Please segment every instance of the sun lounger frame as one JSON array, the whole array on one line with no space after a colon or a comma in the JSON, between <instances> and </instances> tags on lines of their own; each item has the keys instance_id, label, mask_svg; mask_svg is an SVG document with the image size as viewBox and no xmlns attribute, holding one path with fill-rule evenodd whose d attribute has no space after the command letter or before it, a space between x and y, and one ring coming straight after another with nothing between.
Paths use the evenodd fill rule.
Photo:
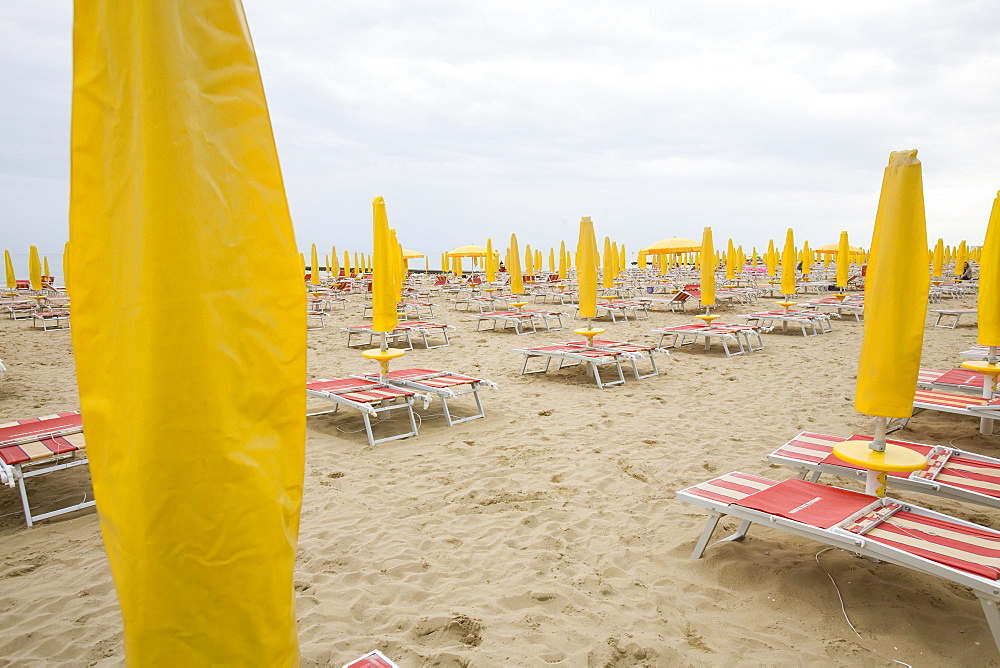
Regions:
<instances>
[{"instance_id":1,"label":"sun lounger frame","mask_svg":"<svg viewBox=\"0 0 1000 668\"><path fill-rule=\"evenodd\" d=\"M561 344L514 350L525 356L520 375L548 372L552 360L559 360L557 370L583 365L589 367L597 385L601 389L608 387L625 384L625 379L621 364L626 354L620 351L612 351L606 350L601 352L614 353L594 358L584 354L570 346ZM617 378L610 381L604 381L600 374L599 367L604 364L613 364L617 372ZM528 363L533 356L545 359L545 366L539 369L527 371Z\"/></svg>"},{"instance_id":2,"label":"sun lounger frame","mask_svg":"<svg viewBox=\"0 0 1000 668\"><path fill-rule=\"evenodd\" d=\"M479 393L480 386L492 389L498 389L497 383L490 381L447 371L428 371L424 374L410 377L392 377L392 373L382 381L392 386L414 390L420 393L436 395L440 399L445 419L448 426L452 426L474 419L485 418L485 411ZM452 414L448 401L467 394L472 394L477 410L475 414L464 417L456 417ZM468 388L460 390L455 388L461 386L437 387L427 384L423 381L446 376L462 378L467 380ZM351 377L375 380L380 378L379 374L369 374Z\"/></svg>"},{"instance_id":3,"label":"sun lounger frame","mask_svg":"<svg viewBox=\"0 0 1000 668\"><path fill-rule=\"evenodd\" d=\"M689 492L700 484L676 492L676 499L704 508L708 513L708 521L694 548L691 558L696 560L702 556L721 518L728 515L742 521L735 534L716 542L742 540L753 523L774 527L800 537L807 538L863 556L895 564L929 575L936 576L972 589L980 601L990 630L999 651L1000 649L1000 582L945 566L936 562L883 545L839 528L822 529L775 515L698 496ZM983 526L888 497L881 499L874 497L872 507L898 504L902 510L980 530L995 531Z\"/></svg>"},{"instance_id":4,"label":"sun lounger frame","mask_svg":"<svg viewBox=\"0 0 1000 668\"><path fill-rule=\"evenodd\" d=\"M308 396L334 402L334 409L327 411L321 411L308 414L309 417L337 412L340 406L348 406L360 412L364 422L366 433L370 446L389 441L396 440L418 435L418 429L413 410L414 401L418 398L423 399L425 407L430 403L430 397L400 388L393 388L388 384L367 379L362 380L356 377L352 379L368 384L352 387L346 387L335 392L309 389L307 386L306 392ZM404 410L409 420L410 430L378 439L374 438L371 419L394 410ZM402 396L389 397L374 402L356 402L341 395L355 391L368 391L379 388L388 388L408 393ZM342 379L317 379L316 383L322 380L344 380Z\"/></svg>"}]
</instances>

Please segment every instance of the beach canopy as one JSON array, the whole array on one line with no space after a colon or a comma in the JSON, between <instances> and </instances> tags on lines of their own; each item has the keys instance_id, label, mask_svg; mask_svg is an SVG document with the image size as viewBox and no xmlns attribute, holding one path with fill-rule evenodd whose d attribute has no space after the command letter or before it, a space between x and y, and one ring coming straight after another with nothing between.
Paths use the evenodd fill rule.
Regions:
<instances>
[{"instance_id":1,"label":"beach canopy","mask_svg":"<svg viewBox=\"0 0 1000 668\"><path fill-rule=\"evenodd\" d=\"M424 254L412 250L406 249L402 249L402 258L405 260L415 259L425 257Z\"/></svg>"},{"instance_id":2,"label":"beach canopy","mask_svg":"<svg viewBox=\"0 0 1000 668\"><path fill-rule=\"evenodd\" d=\"M460 257L483 258L487 256L487 247L476 245L467 245L459 247L447 252L447 257Z\"/></svg>"},{"instance_id":3,"label":"beach canopy","mask_svg":"<svg viewBox=\"0 0 1000 668\"><path fill-rule=\"evenodd\" d=\"M695 240L684 238L670 238L655 243L640 250L642 252L648 255L654 255L677 254L693 252L698 252L702 250L702 243Z\"/></svg>"}]
</instances>

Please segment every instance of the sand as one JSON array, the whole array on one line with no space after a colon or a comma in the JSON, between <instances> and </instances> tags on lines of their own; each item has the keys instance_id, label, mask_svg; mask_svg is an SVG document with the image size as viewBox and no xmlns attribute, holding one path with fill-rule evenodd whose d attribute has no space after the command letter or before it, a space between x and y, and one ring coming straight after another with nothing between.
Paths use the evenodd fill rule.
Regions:
<instances>
[{"instance_id":1,"label":"sand","mask_svg":"<svg viewBox=\"0 0 1000 668\"><path fill-rule=\"evenodd\" d=\"M302 660L305 666L337 666L377 647L403 666L899 665L1000 665L1000 660L976 597L962 587L838 550L817 554L824 546L758 525L744 542L712 545L702 560L688 559L706 518L702 510L675 500L674 491L734 469L784 480L792 471L770 465L763 456L803 429L845 436L870 430L871 420L852 409L855 368L863 327L851 319L835 321L833 333L812 338L790 333L765 335L766 350L735 359L689 346L659 359L661 375L601 391L577 369L520 377L521 357L511 349L574 338L568 331L517 336L509 332L477 332L469 317L438 297L436 319L456 326L451 347L410 352L395 368L428 367L484 376L501 387L482 391L488 417L448 428L439 415L424 418L418 437L367 447L358 418L345 413L309 418L301 536L295 578ZM120 665L124 659L120 616L93 509L24 528L16 489L0 491L0 665ZM10 371L0 382L0 419L24 418L78 407L69 332L33 332L24 321L0 321L0 352ZM347 313L334 312L324 329L308 333L310 378L360 372L373 366L347 347L338 326L360 322L360 299L355 296ZM1000 458L1000 437L979 437L974 419L923 411L897 437L920 442L948 444ZM956 352L975 341L974 319L953 330L933 327L928 318L923 365L947 369L958 363ZM30 489L39 508L91 494L86 471L78 469L37 479ZM654 312L648 320L607 325L609 337L655 343L652 327L693 321L691 315ZM924 505L1000 529L997 513L970 505L914 495ZM859 638L848 626L829 575L835 579ZM946 307L974 307L973 300L948 300ZM724 316L755 309L744 306L720 309Z\"/></svg>"}]
</instances>

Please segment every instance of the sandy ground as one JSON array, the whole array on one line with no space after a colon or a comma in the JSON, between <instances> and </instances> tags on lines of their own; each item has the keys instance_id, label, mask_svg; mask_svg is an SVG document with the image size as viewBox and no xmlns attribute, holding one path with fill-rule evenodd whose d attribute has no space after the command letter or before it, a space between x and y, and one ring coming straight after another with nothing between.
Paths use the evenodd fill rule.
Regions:
<instances>
[{"instance_id":1,"label":"sandy ground","mask_svg":"<svg viewBox=\"0 0 1000 668\"><path fill-rule=\"evenodd\" d=\"M745 542L714 544L700 561L688 558L705 520L703 510L675 500L674 491L734 469L784 480L792 471L767 464L764 455L803 429L839 435L869 432L871 421L852 409L855 368L863 327L850 319L835 321L833 333L808 339L796 334L767 334L765 351L734 358L690 346L659 358L661 375L601 391L577 369L520 377L521 357L511 349L575 338L568 331L518 336L508 332L476 332L470 317L438 297L436 319L456 326L451 347L410 352L395 368L422 367L479 375L497 382L501 389L482 391L488 417L448 428L433 404L416 437L367 448L358 418L345 413L308 418L305 492L296 581L303 665L336 666L377 647L403 666L899 665L1000 665L978 601L964 588L835 549L816 556L823 546L765 527L754 527ZM118 665L124 660L120 618L95 514L88 510L25 529L16 490L0 491L0 665ZM0 320L0 355L11 370L0 382L0 418L17 419L78 408L69 333L32 331L23 320ZM347 347L339 326L360 322L360 299L355 297L350 309L309 334L309 377L345 376L373 366ZM975 420L923 411L897 437L928 443L944 443L1000 458L1000 437L979 437ZM923 365L948 369L960 361L956 353L975 340L973 320L954 330L933 327L928 318ZM30 487L39 510L91 494L86 470L45 475ZM648 320L607 325L609 338L655 343L652 327L693 321L690 315L655 312ZM922 496L914 501L1000 529L996 512ZM847 626L828 574L835 579L858 636ZM754 310L745 306L720 309L724 315ZM972 300L951 300L947 307L975 306Z\"/></svg>"}]
</instances>

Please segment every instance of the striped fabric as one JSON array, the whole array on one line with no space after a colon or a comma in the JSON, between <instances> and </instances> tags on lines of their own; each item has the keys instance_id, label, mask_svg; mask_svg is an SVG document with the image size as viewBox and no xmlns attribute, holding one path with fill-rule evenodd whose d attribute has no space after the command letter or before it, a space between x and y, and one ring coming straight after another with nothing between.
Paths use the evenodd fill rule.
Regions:
<instances>
[{"instance_id":1,"label":"striped fabric","mask_svg":"<svg viewBox=\"0 0 1000 668\"><path fill-rule=\"evenodd\" d=\"M777 481L739 472L734 472L687 488L681 491L689 494L729 505L777 484Z\"/></svg>"},{"instance_id":2,"label":"striped fabric","mask_svg":"<svg viewBox=\"0 0 1000 668\"><path fill-rule=\"evenodd\" d=\"M975 397L971 395L938 391L925 390L917 389L914 398L914 405L922 405L942 407L956 409L964 409L970 407L978 407L999 403L1000 399L995 399L991 401L980 397Z\"/></svg>"},{"instance_id":3,"label":"striped fabric","mask_svg":"<svg viewBox=\"0 0 1000 668\"><path fill-rule=\"evenodd\" d=\"M774 455L802 461L814 464L819 463L831 455L833 446L847 439L810 432L801 432L773 453Z\"/></svg>"},{"instance_id":4,"label":"striped fabric","mask_svg":"<svg viewBox=\"0 0 1000 668\"><path fill-rule=\"evenodd\" d=\"M969 527L957 523L900 510L867 530L853 526L844 528L853 533L862 533L868 539L949 567L994 580L1000 579L1000 532L984 528Z\"/></svg>"},{"instance_id":5,"label":"striped fabric","mask_svg":"<svg viewBox=\"0 0 1000 668\"><path fill-rule=\"evenodd\" d=\"M28 462L33 462L84 449L85 445L84 434L80 432L72 434L22 443L18 445L11 445L0 447L0 459L6 464L12 466Z\"/></svg>"},{"instance_id":6,"label":"striped fabric","mask_svg":"<svg viewBox=\"0 0 1000 668\"><path fill-rule=\"evenodd\" d=\"M74 433L82 431L82 418L78 411L72 411L14 422L0 424L0 446L4 446L37 440L43 438Z\"/></svg>"},{"instance_id":7,"label":"striped fabric","mask_svg":"<svg viewBox=\"0 0 1000 668\"><path fill-rule=\"evenodd\" d=\"M981 373L961 368L955 368L946 372L938 378L935 382L939 384L974 387L982 388L984 384L985 375Z\"/></svg>"},{"instance_id":8,"label":"striped fabric","mask_svg":"<svg viewBox=\"0 0 1000 668\"><path fill-rule=\"evenodd\" d=\"M437 388L444 388L481 382L481 379L445 372L440 372L424 369L408 369L402 370L390 371L388 378L398 380L406 380L419 383L428 387Z\"/></svg>"},{"instance_id":9,"label":"striped fabric","mask_svg":"<svg viewBox=\"0 0 1000 668\"><path fill-rule=\"evenodd\" d=\"M387 387L378 382L349 378L347 379L324 379L308 382L307 389L312 391L330 393L358 403L372 403L399 397L413 396L413 392L396 388Z\"/></svg>"},{"instance_id":10,"label":"striped fabric","mask_svg":"<svg viewBox=\"0 0 1000 668\"><path fill-rule=\"evenodd\" d=\"M975 460L956 456L952 456L947 459L934 478L935 482L943 483L1000 499L1000 464Z\"/></svg>"}]
</instances>

